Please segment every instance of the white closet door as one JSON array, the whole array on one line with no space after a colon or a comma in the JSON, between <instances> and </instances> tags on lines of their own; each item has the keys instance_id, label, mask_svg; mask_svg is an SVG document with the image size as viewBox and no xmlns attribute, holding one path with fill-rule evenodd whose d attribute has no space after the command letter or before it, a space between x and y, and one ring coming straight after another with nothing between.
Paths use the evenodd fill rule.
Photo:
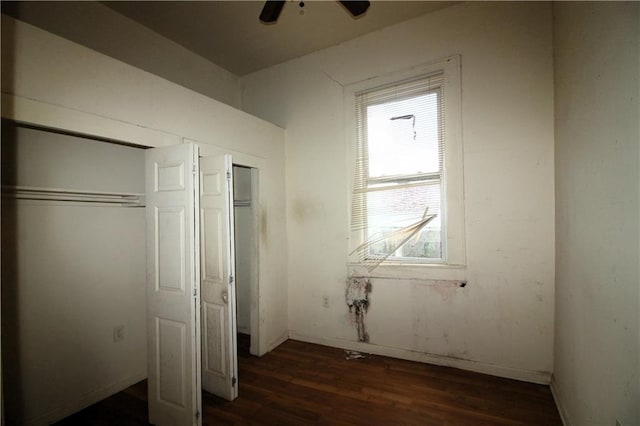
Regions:
<instances>
[{"instance_id":1,"label":"white closet door","mask_svg":"<svg viewBox=\"0 0 640 426\"><path fill-rule=\"evenodd\" d=\"M193 143L146 150L146 178L147 274L148 402L150 422L157 425L201 425L201 413L199 293L198 184L198 147Z\"/></svg>"},{"instance_id":2,"label":"white closet door","mask_svg":"<svg viewBox=\"0 0 640 426\"><path fill-rule=\"evenodd\" d=\"M200 159L201 252L202 324L203 335L202 354L202 377L203 389L215 395L231 401L237 397L236 305L235 278L232 167L231 155L204 157Z\"/></svg>"}]
</instances>

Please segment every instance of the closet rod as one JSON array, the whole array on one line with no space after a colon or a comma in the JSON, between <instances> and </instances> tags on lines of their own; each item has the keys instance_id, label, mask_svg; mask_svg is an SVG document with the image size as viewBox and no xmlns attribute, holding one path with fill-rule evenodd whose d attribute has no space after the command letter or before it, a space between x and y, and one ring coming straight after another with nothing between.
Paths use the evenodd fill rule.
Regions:
<instances>
[{"instance_id":1,"label":"closet rod","mask_svg":"<svg viewBox=\"0 0 640 426\"><path fill-rule=\"evenodd\" d=\"M122 193L82 190L54 188L48 188L2 185L2 196L22 200L66 201L107 204L116 204L124 206L141 207L145 207L145 194L137 193Z\"/></svg>"}]
</instances>

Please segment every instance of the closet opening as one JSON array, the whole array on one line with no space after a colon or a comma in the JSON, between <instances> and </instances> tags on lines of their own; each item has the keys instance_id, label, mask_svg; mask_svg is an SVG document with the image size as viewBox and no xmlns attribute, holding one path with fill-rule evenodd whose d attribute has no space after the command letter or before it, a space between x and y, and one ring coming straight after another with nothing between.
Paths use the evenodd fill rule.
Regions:
<instances>
[{"instance_id":1,"label":"closet opening","mask_svg":"<svg viewBox=\"0 0 640 426\"><path fill-rule=\"evenodd\" d=\"M10 424L44 424L64 417L146 378L146 339L145 185L144 166L145 150L138 147L30 126L3 120L1 157L2 183L1 231L2 239L2 376L5 417Z\"/></svg>"},{"instance_id":2,"label":"closet opening","mask_svg":"<svg viewBox=\"0 0 640 426\"><path fill-rule=\"evenodd\" d=\"M147 282L147 222L144 208L148 201L145 170L145 147L76 134L2 121L2 313L3 381L6 416L20 423L52 423L147 378L148 365ZM260 354L259 323L259 206L258 183L260 164L252 158L240 156L233 168L233 213L230 217L235 227L234 248L237 330L241 334L231 346L247 356ZM235 387L241 384L240 378L234 377ZM65 392L55 391L63 386Z\"/></svg>"},{"instance_id":3,"label":"closet opening","mask_svg":"<svg viewBox=\"0 0 640 426\"><path fill-rule=\"evenodd\" d=\"M233 164L233 179L235 243L236 299L237 347L238 358L252 354L257 355L258 330L257 329L258 260L257 235L257 169L237 164Z\"/></svg>"}]
</instances>

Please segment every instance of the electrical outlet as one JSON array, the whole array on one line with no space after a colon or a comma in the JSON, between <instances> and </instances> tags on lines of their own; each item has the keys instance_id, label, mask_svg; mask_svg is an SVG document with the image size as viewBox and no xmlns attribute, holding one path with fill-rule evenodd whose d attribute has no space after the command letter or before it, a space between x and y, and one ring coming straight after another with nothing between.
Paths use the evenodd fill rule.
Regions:
<instances>
[{"instance_id":1,"label":"electrical outlet","mask_svg":"<svg viewBox=\"0 0 640 426\"><path fill-rule=\"evenodd\" d=\"M124 325L121 325L113 327L113 342L119 342L123 340L124 338L124 329L125 329Z\"/></svg>"},{"instance_id":2,"label":"electrical outlet","mask_svg":"<svg viewBox=\"0 0 640 426\"><path fill-rule=\"evenodd\" d=\"M322 297L322 306L325 308L329 308L329 299L326 295Z\"/></svg>"}]
</instances>

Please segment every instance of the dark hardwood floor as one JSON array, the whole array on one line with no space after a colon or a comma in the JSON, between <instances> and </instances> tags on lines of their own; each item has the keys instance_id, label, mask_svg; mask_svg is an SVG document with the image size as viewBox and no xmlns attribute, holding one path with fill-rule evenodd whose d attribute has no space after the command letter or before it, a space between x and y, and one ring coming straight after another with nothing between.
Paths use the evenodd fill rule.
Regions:
<instances>
[{"instance_id":1,"label":"dark hardwood floor","mask_svg":"<svg viewBox=\"0 0 640 426\"><path fill-rule=\"evenodd\" d=\"M561 421L548 386L537 385L449 368L377 356L346 360L344 350L289 340L261 359L248 354L247 338L239 340L239 399L229 402L203 392L203 425L234 424L296 425L308 424L350 425L562 425ZM147 425L145 380L62 421L57 425Z\"/></svg>"}]
</instances>

